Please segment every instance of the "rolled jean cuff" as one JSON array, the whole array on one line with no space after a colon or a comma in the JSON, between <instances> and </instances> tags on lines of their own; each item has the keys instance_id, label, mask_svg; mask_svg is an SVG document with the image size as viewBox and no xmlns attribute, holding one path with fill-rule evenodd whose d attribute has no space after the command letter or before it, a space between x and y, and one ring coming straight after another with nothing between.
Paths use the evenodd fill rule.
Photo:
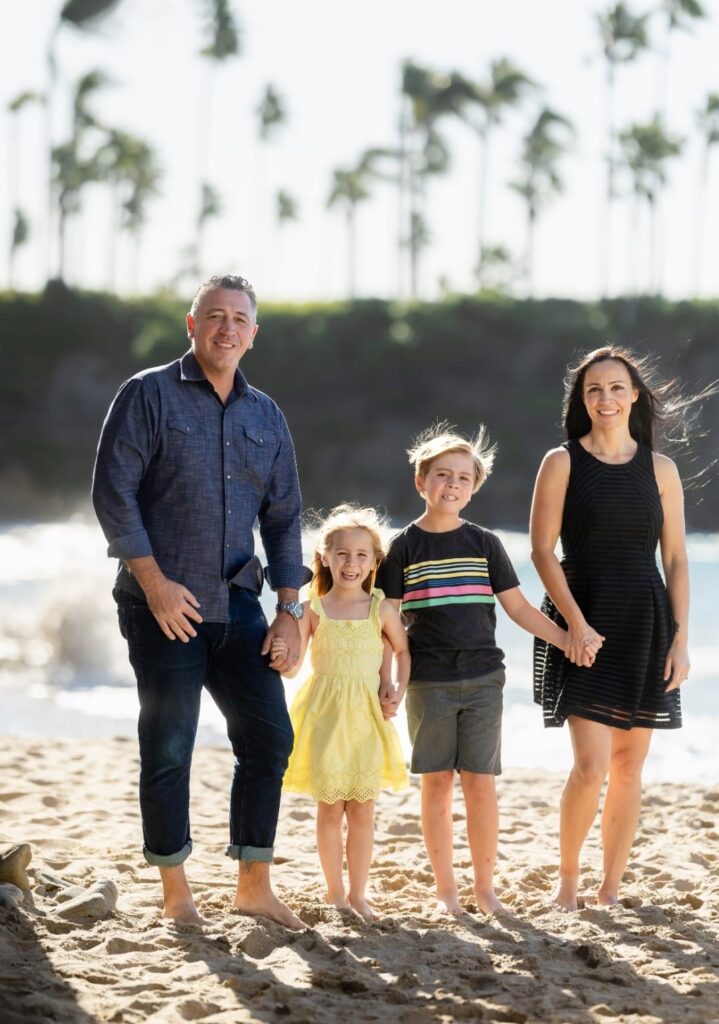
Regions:
<instances>
[{"instance_id":1,"label":"rolled jean cuff","mask_svg":"<svg viewBox=\"0 0 719 1024\"><path fill-rule=\"evenodd\" d=\"M231 844L226 847L225 854L234 860L253 862L272 862L273 859L274 847L264 848L249 846L240 846Z\"/></svg>"},{"instance_id":2,"label":"rolled jean cuff","mask_svg":"<svg viewBox=\"0 0 719 1024\"><path fill-rule=\"evenodd\" d=\"M189 857L192 850L192 841L188 840L184 847L176 853L165 855L155 854L146 847L143 848L143 854L148 864L160 867L172 867L180 865Z\"/></svg>"}]
</instances>

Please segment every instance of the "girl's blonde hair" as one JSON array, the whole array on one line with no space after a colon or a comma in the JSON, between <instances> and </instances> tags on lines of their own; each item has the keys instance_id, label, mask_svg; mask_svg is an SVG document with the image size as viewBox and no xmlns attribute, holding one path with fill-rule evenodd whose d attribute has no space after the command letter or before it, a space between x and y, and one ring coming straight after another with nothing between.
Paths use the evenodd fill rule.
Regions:
<instances>
[{"instance_id":1,"label":"girl's blonde hair","mask_svg":"<svg viewBox=\"0 0 719 1024\"><path fill-rule=\"evenodd\" d=\"M386 553L384 535L387 525L374 508L363 507L346 502L332 509L319 528L313 555L311 592L322 597L329 592L333 583L330 568L322 564L322 559L330 550L334 536L340 531L352 529L363 529L370 535L375 563L368 577L363 582L363 588L367 593L371 593L378 565Z\"/></svg>"},{"instance_id":2,"label":"girl's blonde hair","mask_svg":"<svg viewBox=\"0 0 719 1024\"><path fill-rule=\"evenodd\" d=\"M482 424L474 438L467 438L460 434L455 427L444 421L436 424L421 433L406 453L418 479L423 480L432 462L441 455L457 452L469 455L473 461L475 479L473 493L477 492L491 472L497 448L496 444L491 443L485 428Z\"/></svg>"}]
</instances>

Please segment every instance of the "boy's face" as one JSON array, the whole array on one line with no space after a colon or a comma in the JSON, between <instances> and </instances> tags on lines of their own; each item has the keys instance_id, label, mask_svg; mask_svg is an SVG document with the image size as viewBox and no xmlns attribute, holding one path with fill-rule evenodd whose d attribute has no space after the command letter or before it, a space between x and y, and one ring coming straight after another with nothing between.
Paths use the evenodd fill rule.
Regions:
<instances>
[{"instance_id":1,"label":"boy's face","mask_svg":"<svg viewBox=\"0 0 719 1024\"><path fill-rule=\"evenodd\" d=\"M458 517L460 512L469 502L473 494L475 482L475 469L473 460L470 455L464 452L451 452L439 456L432 461L423 478L416 476L415 481L417 489L426 502L427 510Z\"/></svg>"}]
</instances>

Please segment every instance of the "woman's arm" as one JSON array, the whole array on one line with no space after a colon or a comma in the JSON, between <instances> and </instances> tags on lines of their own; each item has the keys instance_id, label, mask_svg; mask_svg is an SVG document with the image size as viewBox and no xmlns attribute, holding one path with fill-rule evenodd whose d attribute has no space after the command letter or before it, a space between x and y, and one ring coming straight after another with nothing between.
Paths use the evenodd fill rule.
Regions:
<instances>
[{"instance_id":1,"label":"woman's arm","mask_svg":"<svg viewBox=\"0 0 719 1024\"><path fill-rule=\"evenodd\" d=\"M531 557L537 571L552 601L563 617L568 627L568 636L565 648L565 654L573 664L588 666L594 660L584 656L589 651L596 655L604 640L586 621L570 590L560 563L555 554L555 549L560 531L570 470L570 455L565 449L555 449L546 455L540 467L535 485L530 518Z\"/></svg>"},{"instance_id":2,"label":"woman's arm","mask_svg":"<svg viewBox=\"0 0 719 1024\"><path fill-rule=\"evenodd\" d=\"M668 682L667 691L678 688L688 677L690 663L688 651L689 579L685 534L683 489L677 468L671 459L654 453L654 467L664 514L664 521L660 539L660 550L668 594L675 626L675 634L665 662L664 680Z\"/></svg>"},{"instance_id":3,"label":"woman's arm","mask_svg":"<svg viewBox=\"0 0 719 1024\"><path fill-rule=\"evenodd\" d=\"M305 656L310 638L316 627L317 615L310 609L310 602L303 602L304 612L303 616L298 623L300 634L300 648L298 660L292 668L281 673L285 678L294 678L301 669ZM280 637L273 637L270 655L274 661L275 654L282 655L282 648L276 650L276 645L286 643Z\"/></svg>"},{"instance_id":4,"label":"woman's arm","mask_svg":"<svg viewBox=\"0 0 719 1024\"><path fill-rule=\"evenodd\" d=\"M382 603L380 609L380 619L383 635L391 645L396 663L396 681L395 710L400 704L404 696L410 678L411 661L406 633L395 603L389 599L385 599Z\"/></svg>"}]
</instances>

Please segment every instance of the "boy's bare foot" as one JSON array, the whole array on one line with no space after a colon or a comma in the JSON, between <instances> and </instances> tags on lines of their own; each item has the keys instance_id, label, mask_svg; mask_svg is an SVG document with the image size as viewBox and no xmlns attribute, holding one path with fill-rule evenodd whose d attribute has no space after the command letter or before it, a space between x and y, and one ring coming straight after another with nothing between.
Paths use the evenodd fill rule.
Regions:
<instances>
[{"instance_id":1,"label":"boy's bare foot","mask_svg":"<svg viewBox=\"0 0 719 1024\"><path fill-rule=\"evenodd\" d=\"M192 901L186 902L164 905L162 917L169 920L184 924L195 925L201 927L208 925L210 922L200 915Z\"/></svg>"},{"instance_id":2,"label":"boy's bare foot","mask_svg":"<svg viewBox=\"0 0 719 1024\"><path fill-rule=\"evenodd\" d=\"M377 919L377 916L369 903L364 897L357 897L349 896L349 904L354 911L368 921L373 921Z\"/></svg>"},{"instance_id":3,"label":"boy's bare foot","mask_svg":"<svg viewBox=\"0 0 719 1024\"><path fill-rule=\"evenodd\" d=\"M479 910L488 915L496 914L499 915L508 915L512 912L499 900L493 889L485 890L479 890L475 889L474 893Z\"/></svg>"},{"instance_id":4,"label":"boy's bare foot","mask_svg":"<svg viewBox=\"0 0 719 1024\"><path fill-rule=\"evenodd\" d=\"M577 897L578 883L578 879L572 876L568 876L560 875L559 880L552 896L552 900L558 909L564 912L573 912L578 910L578 901Z\"/></svg>"},{"instance_id":5,"label":"boy's bare foot","mask_svg":"<svg viewBox=\"0 0 719 1024\"><path fill-rule=\"evenodd\" d=\"M350 902L348 901L347 894L341 891L337 893L332 893L328 891L323 901L328 905L333 906L339 909L350 909Z\"/></svg>"},{"instance_id":6,"label":"boy's bare foot","mask_svg":"<svg viewBox=\"0 0 719 1024\"><path fill-rule=\"evenodd\" d=\"M307 926L283 903L271 892L258 899L254 900L244 899L237 895L232 908L233 912L254 916L266 917L288 929L297 931L304 930Z\"/></svg>"}]
</instances>

